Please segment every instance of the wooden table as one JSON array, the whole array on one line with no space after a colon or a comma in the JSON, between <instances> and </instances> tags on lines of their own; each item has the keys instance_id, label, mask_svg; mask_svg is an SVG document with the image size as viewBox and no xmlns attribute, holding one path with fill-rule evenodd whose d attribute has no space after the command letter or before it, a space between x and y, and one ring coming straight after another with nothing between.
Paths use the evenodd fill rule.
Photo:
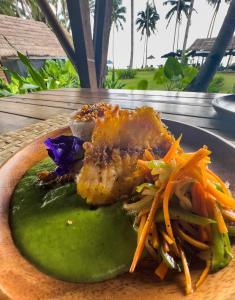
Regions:
<instances>
[{"instance_id":1,"label":"wooden table","mask_svg":"<svg viewBox=\"0 0 235 300\"><path fill-rule=\"evenodd\" d=\"M179 92L127 90L101 90L93 92L88 89L80 89L67 88L69 89L52 90L4 98L0 98L0 134L15 130L37 122L43 120L53 117L58 114L65 113L69 113L75 110L85 103L94 103L99 101L103 101L119 105L126 108L132 109L139 106L145 105L150 106L161 112L163 117L167 119L178 121L207 129L221 136L230 141L235 142L235 118L227 118L221 116L216 112L211 104L213 98L219 96L217 94Z\"/></svg>"}]
</instances>

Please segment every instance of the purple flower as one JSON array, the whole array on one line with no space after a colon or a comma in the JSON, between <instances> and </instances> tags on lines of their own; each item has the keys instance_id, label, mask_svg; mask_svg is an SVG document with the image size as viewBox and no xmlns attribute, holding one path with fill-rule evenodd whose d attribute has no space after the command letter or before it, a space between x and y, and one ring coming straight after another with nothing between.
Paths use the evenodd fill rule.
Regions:
<instances>
[{"instance_id":1,"label":"purple flower","mask_svg":"<svg viewBox=\"0 0 235 300\"><path fill-rule=\"evenodd\" d=\"M83 147L82 149L83 141L77 137L73 136L63 136L63 135L53 139L52 138L48 138L44 143L48 148L47 149L49 157L56 163L57 167L55 171L58 176L62 176L65 174L70 172L72 167L75 162L83 158L84 154Z\"/></svg>"}]
</instances>

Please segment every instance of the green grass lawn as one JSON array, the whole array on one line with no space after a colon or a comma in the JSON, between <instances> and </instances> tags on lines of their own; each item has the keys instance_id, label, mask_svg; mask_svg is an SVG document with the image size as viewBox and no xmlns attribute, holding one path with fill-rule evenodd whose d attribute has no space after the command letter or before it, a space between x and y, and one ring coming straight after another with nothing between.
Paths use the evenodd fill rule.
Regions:
<instances>
[{"instance_id":1,"label":"green grass lawn","mask_svg":"<svg viewBox=\"0 0 235 300\"><path fill-rule=\"evenodd\" d=\"M123 88L126 89L136 89L137 87L138 82L143 79L148 80L148 89L151 90L166 90L166 87L163 85L155 83L153 79L154 75L154 71L138 71L137 74L134 79L128 79L122 80L120 81L124 83L127 85ZM223 73L219 72L218 74L217 72L217 76L222 76L224 79L224 85L221 89L220 92L225 93L231 93L235 84L235 73Z\"/></svg>"}]
</instances>

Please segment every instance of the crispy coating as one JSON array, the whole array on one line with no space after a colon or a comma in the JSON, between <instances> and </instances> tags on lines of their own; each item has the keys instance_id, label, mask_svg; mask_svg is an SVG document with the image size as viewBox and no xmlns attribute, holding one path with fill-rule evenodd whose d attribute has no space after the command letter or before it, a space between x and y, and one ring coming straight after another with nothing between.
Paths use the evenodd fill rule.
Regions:
<instances>
[{"instance_id":1,"label":"crispy coating","mask_svg":"<svg viewBox=\"0 0 235 300\"><path fill-rule=\"evenodd\" d=\"M137 109L133 111L124 110L120 110L116 107L113 111L106 112L104 118L98 119L92 137L92 141L84 143L85 155L84 164L79 175L77 177L77 189L79 194L89 203L96 205L108 204L117 201L123 197L131 194L133 190L143 179L141 174L137 171L137 160L143 157L143 153L145 149L151 149L157 156L162 157L168 150L174 139L163 124L160 119L159 115L151 108L145 107Z\"/></svg>"}]
</instances>

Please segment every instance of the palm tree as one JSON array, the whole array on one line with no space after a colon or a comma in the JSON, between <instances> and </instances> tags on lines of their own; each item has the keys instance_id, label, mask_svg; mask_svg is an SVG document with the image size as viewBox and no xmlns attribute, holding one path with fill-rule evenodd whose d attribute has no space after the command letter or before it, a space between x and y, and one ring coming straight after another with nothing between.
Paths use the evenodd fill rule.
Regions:
<instances>
[{"instance_id":1,"label":"palm tree","mask_svg":"<svg viewBox=\"0 0 235 300\"><path fill-rule=\"evenodd\" d=\"M12 16L17 16L18 18L19 14L18 16L18 11L17 4L15 0L0 0L0 14L2 14Z\"/></svg>"},{"instance_id":2,"label":"palm tree","mask_svg":"<svg viewBox=\"0 0 235 300\"><path fill-rule=\"evenodd\" d=\"M137 29L137 31L141 31L141 41L144 35L145 37L144 49L143 58L143 66L147 67L148 47L148 40L152 33L154 34L156 29L156 24L157 22L160 18L159 14L158 14L155 6L148 3L147 1L146 5L146 9L143 11L139 11L137 15L138 17L136 21Z\"/></svg>"},{"instance_id":3,"label":"palm tree","mask_svg":"<svg viewBox=\"0 0 235 300\"><path fill-rule=\"evenodd\" d=\"M134 47L134 0L131 0L131 47L130 62L129 67L131 68L133 67L133 63Z\"/></svg>"},{"instance_id":4,"label":"palm tree","mask_svg":"<svg viewBox=\"0 0 235 300\"><path fill-rule=\"evenodd\" d=\"M231 0L230 5L223 23L219 33L213 45L212 49L205 62L201 68L199 72L190 85L186 88L188 91L201 92L206 91L208 87L211 80L215 74L223 58L227 48L233 36L235 29L235 20L234 16L235 6L235 0Z\"/></svg>"},{"instance_id":5,"label":"palm tree","mask_svg":"<svg viewBox=\"0 0 235 300\"><path fill-rule=\"evenodd\" d=\"M171 4L169 5L173 6L170 10L166 15L165 17L168 21L166 28L167 27L168 27L173 16L176 14L176 18L174 34L173 45L173 51L175 50L176 32L177 34L177 45L176 50L178 50L179 37L181 21L183 12L188 19L189 14L190 4L191 0L168 0L163 3L165 5ZM178 30L178 34L177 32Z\"/></svg>"},{"instance_id":6,"label":"palm tree","mask_svg":"<svg viewBox=\"0 0 235 300\"><path fill-rule=\"evenodd\" d=\"M191 0L189 11L188 15L186 28L185 33L183 45L182 52L182 61L183 63L185 59L185 55L187 43L188 38L189 30L191 23L191 18L193 10L195 10L194 7L194 0Z\"/></svg>"},{"instance_id":7,"label":"palm tree","mask_svg":"<svg viewBox=\"0 0 235 300\"><path fill-rule=\"evenodd\" d=\"M95 0L89 0L89 4L90 12L91 15L94 16L95 10Z\"/></svg>"},{"instance_id":8,"label":"palm tree","mask_svg":"<svg viewBox=\"0 0 235 300\"><path fill-rule=\"evenodd\" d=\"M125 18L126 11L126 7L122 6L122 0L113 0L112 18L113 32L113 43L112 47L113 53L112 52L113 60L113 78L115 75L114 71L115 65L115 59L114 55L115 43L114 45L115 37L115 27L118 32L119 28L122 30L124 29L123 23L127 22L126 21L126 16Z\"/></svg>"},{"instance_id":9,"label":"palm tree","mask_svg":"<svg viewBox=\"0 0 235 300\"><path fill-rule=\"evenodd\" d=\"M223 1L219 0L207 0L207 2L215 8L214 12L212 16L209 28L207 35L207 38L211 38L213 33L214 26L218 12L220 8L221 2ZM232 0L225 0L226 3L228 3Z\"/></svg>"},{"instance_id":10,"label":"palm tree","mask_svg":"<svg viewBox=\"0 0 235 300\"><path fill-rule=\"evenodd\" d=\"M120 26L121 30L123 30L124 29L123 24L124 23L126 22L125 13L126 15L126 7L122 6L122 0L113 0L113 5L112 18L112 22L115 26L118 32Z\"/></svg>"}]
</instances>

